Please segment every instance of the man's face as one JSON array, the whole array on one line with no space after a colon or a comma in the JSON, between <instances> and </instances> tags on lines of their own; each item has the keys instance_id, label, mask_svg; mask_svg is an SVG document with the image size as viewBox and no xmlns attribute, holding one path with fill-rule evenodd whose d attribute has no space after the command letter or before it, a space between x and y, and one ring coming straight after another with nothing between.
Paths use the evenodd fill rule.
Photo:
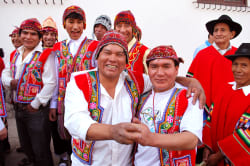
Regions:
<instances>
[{"instance_id":1,"label":"man's face","mask_svg":"<svg viewBox=\"0 0 250 166\"><path fill-rule=\"evenodd\" d=\"M98 63L98 68L100 76L100 78L103 77L106 79L112 80L119 79L120 73L125 69L126 65L126 56L122 47L116 44L110 44L108 45L103 47L103 48L99 54L97 61Z\"/></svg>"},{"instance_id":2,"label":"man's face","mask_svg":"<svg viewBox=\"0 0 250 166\"><path fill-rule=\"evenodd\" d=\"M215 25L213 35L215 39L214 39L216 44L219 46L222 44L224 45L225 44L229 44L230 40L234 37L235 33L235 31L230 31L230 30L229 26L225 23L219 23Z\"/></svg>"},{"instance_id":3,"label":"man's face","mask_svg":"<svg viewBox=\"0 0 250 166\"><path fill-rule=\"evenodd\" d=\"M65 22L65 28L67 32L71 39L76 40L78 40L81 36L83 32L84 28L83 20L79 19L69 18L67 18Z\"/></svg>"},{"instance_id":4,"label":"man's face","mask_svg":"<svg viewBox=\"0 0 250 166\"><path fill-rule=\"evenodd\" d=\"M106 27L105 26L101 24L96 24L98 25L95 25L94 29L94 33L98 41L100 41L104 35L107 31Z\"/></svg>"},{"instance_id":5,"label":"man's face","mask_svg":"<svg viewBox=\"0 0 250 166\"><path fill-rule=\"evenodd\" d=\"M176 77L178 73L178 69L179 67L174 65L174 60L170 59L156 59L149 62L148 73L153 86L155 92L162 92L170 89L174 87Z\"/></svg>"},{"instance_id":6,"label":"man's face","mask_svg":"<svg viewBox=\"0 0 250 166\"><path fill-rule=\"evenodd\" d=\"M35 48L39 43L40 41L39 36L37 31L24 29L24 30L21 31L21 35L20 36L24 47L31 50Z\"/></svg>"},{"instance_id":7,"label":"man's face","mask_svg":"<svg viewBox=\"0 0 250 166\"><path fill-rule=\"evenodd\" d=\"M11 40L13 45L16 49L22 45L22 42L20 37L19 34L12 34L11 36Z\"/></svg>"},{"instance_id":8,"label":"man's face","mask_svg":"<svg viewBox=\"0 0 250 166\"><path fill-rule=\"evenodd\" d=\"M47 31L49 32L45 32L42 37L43 45L45 47L50 47L48 48L53 47L54 43L55 45L56 39L56 33L51 31Z\"/></svg>"},{"instance_id":9,"label":"man's face","mask_svg":"<svg viewBox=\"0 0 250 166\"><path fill-rule=\"evenodd\" d=\"M236 80L237 88L239 88L245 86L250 85L250 59L246 57L239 57L235 59L232 64L232 71L234 76L235 82Z\"/></svg>"},{"instance_id":10,"label":"man's face","mask_svg":"<svg viewBox=\"0 0 250 166\"><path fill-rule=\"evenodd\" d=\"M122 34L125 38L128 44L132 39L133 37L133 29L131 25L127 23L121 22L115 26L115 30Z\"/></svg>"}]
</instances>

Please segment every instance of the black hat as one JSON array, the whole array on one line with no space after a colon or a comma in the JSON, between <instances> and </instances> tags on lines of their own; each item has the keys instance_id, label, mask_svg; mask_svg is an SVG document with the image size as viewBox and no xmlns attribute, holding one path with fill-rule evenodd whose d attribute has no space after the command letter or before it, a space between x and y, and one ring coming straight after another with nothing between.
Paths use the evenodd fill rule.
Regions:
<instances>
[{"instance_id":1,"label":"black hat","mask_svg":"<svg viewBox=\"0 0 250 166\"><path fill-rule=\"evenodd\" d=\"M234 55L230 55L224 56L227 58L233 61L235 58L240 57L249 57L250 59L250 43L242 43L235 53Z\"/></svg>"},{"instance_id":2,"label":"black hat","mask_svg":"<svg viewBox=\"0 0 250 166\"><path fill-rule=\"evenodd\" d=\"M214 30L214 26L218 23L226 23L228 26L229 24L230 30L237 32L236 33L234 37L234 38L237 37L240 33L242 29L241 25L239 23L235 22L227 15L224 15L220 16L217 20L213 20L206 23L206 27L207 29L210 34L213 34Z\"/></svg>"}]
</instances>

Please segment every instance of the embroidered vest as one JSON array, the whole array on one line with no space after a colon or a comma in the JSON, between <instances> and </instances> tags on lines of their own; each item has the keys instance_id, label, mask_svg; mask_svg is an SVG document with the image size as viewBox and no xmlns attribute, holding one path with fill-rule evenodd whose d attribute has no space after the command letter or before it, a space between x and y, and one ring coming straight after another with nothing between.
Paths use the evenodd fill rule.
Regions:
<instances>
[{"instance_id":1,"label":"embroidered vest","mask_svg":"<svg viewBox=\"0 0 250 166\"><path fill-rule=\"evenodd\" d=\"M136 42L133 46L129 52L129 62L126 66L126 68L132 71L137 71L143 73L144 73L144 71L143 58L145 53L148 48L139 42L137 40Z\"/></svg>"},{"instance_id":2,"label":"embroidered vest","mask_svg":"<svg viewBox=\"0 0 250 166\"><path fill-rule=\"evenodd\" d=\"M86 100L89 103L88 106L91 118L101 124L102 120L102 116L105 110L101 107L99 99L100 99L100 85L98 72L94 71L89 72L81 75L77 75L75 78L77 86L82 90ZM124 83L126 87L126 89L130 96L132 101L131 108L133 116L131 117L134 117L136 109L138 102L139 96L143 90L144 86L143 79L143 77L129 71L129 74ZM91 165L92 161L92 152L94 147L95 141L92 141L89 143L84 142L83 140L77 139L72 138L72 149L73 153L82 163Z\"/></svg>"},{"instance_id":3,"label":"embroidered vest","mask_svg":"<svg viewBox=\"0 0 250 166\"><path fill-rule=\"evenodd\" d=\"M94 67L92 64L92 55L96 48L98 43L97 41L93 41L85 37L85 38L80 45L76 54L74 57L71 54L65 40L61 42L56 43L54 46L54 51L58 59L59 64L58 69L58 82L59 86L58 95L58 112L59 114L63 114L64 110L63 109L64 100L66 87L68 82L69 82L71 75L72 72L87 70L93 69Z\"/></svg>"},{"instance_id":4,"label":"embroidered vest","mask_svg":"<svg viewBox=\"0 0 250 166\"><path fill-rule=\"evenodd\" d=\"M0 119L2 117L6 117L7 115L5 104L4 96L3 93L3 89L1 79L0 77Z\"/></svg>"},{"instance_id":5,"label":"embroidered vest","mask_svg":"<svg viewBox=\"0 0 250 166\"><path fill-rule=\"evenodd\" d=\"M188 105L188 101L186 97L186 91L185 89L181 89L175 88L169 100L168 104L167 104L161 121L157 122L156 126L156 130L155 132L163 134L168 134L179 133L180 131L180 122L186 109ZM195 149L193 150L176 151L172 151L161 148L159 148L159 153L161 166L183 166L195 166L195 157L196 153ZM148 98L152 92L153 91L148 91L150 92L145 93L141 96L140 101L138 107L138 113L137 113L140 120L141 120L140 115L142 109Z\"/></svg>"},{"instance_id":6,"label":"embroidered vest","mask_svg":"<svg viewBox=\"0 0 250 166\"><path fill-rule=\"evenodd\" d=\"M37 51L33 53L30 62L25 64L22 72L19 79L17 87L16 96L15 101L21 103L30 103L40 91L42 89L43 85L42 78L43 68L46 61L51 52L51 49L47 49L42 52L42 53ZM12 72L12 76L13 80L15 78L16 70L16 66L15 64L17 59L20 54L21 53L16 52L11 62L10 68Z\"/></svg>"}]
</instances>

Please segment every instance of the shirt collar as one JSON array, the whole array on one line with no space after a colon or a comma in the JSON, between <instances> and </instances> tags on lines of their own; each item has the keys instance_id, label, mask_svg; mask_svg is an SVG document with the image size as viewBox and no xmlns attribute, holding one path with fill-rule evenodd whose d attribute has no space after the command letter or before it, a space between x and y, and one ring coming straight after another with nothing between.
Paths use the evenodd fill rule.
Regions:
<instances>
[{"instance_id":1,"label":"shirt collar","mask_svg":"<svg viewBox=\"0 0 250 166\"><path fill-rule=\"evenodd\" d=\"M232 47L231 43L230 42L228 48L224 49L220 49L214 41L213 44L212 44L215 49L222 55L223 55L228 51L233 48Z\"/></svg>"},{"instance_id":2,"label":"shirt collar","mask_svg":"<svg viewBox=\"0 0 250 166\"><path fill-rule=\"evenodd\" d=\"M240 88L237 89L243 89L242 90L246 97L247 96L250 94L250 85L248 85ZM236 87L236 82L235 81L233 82L229 82L230 85L232 85L232 89L235 90L237 90Z\"/></svg>"},{"instance_id":3,"label":"shirt collar","mask_svg":"<svg viewBox=\"0 0 250 166\"><path fill-rule=\"evenodd\" d=\"M131 38L133 39L128 43L128 50L130 51L133 46L136 42L137 41L135 37Z\"/></svg>"},{"instance_id":4,"label":"shirt collar","mask_svg":"<svg viewBox=\"0 0 250 166\"><path fill-rule=\"evenodd\" d=\"M82 33L79 39L75 40L74 40L70 38L67 40L66 41L67 46L69 43L75 43L82 42L83 41L85 37L84 33Z\"/></svg>"}]
</instances>

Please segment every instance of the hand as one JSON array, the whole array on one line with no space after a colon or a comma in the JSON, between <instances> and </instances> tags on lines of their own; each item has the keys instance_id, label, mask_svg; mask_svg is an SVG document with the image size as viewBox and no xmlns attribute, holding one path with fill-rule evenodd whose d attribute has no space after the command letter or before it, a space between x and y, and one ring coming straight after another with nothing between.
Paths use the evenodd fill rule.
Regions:
<instances>
[{"instance_id":1,"label":"hand","mask_svg":"<svg viewBox=\"0 0 250 166\"><path fill-rule=\"evenodd\" d=\"M15 80L11 80L10 87L11 85L11 90L16 90L17 88L18 83L18 79L13 79Z\"/></svg>"},{"instance_id":2,"label":"hand","mask_svg":"<svg viewBox=\"0 0 250 166\"><path fill-rule=\"evenodd\" d=\"M37 112L39 110L34 108L30 105L32 104L28 104L26 108L28 111L29 112Z\"/></svg>"},{"instance_id":3,"label":"hand","mask_svg":"<svg viewBox=\"0 0 250 166\"><path fill-rule=\"evenodd\" d=\"M197 79L193 78L192 78L189 84L187 92L187 97L190 97L192 92L193 93L194 93L193 99L192 103L195 104L197 100L198 98L199 100L199 105L200 109L203 109L205 105L206 101L206 98L205 93L200 83Z\"/></svg>"},{"instance_id":4,"label":"hand","mask_svg":"<svg viewBox=\"0 0 250 166\"><path fill-rule=\"evenodd\" d=\"M205 146L203 153L203 160L207 165L208 159L208 158L211 153L210 149L209 149L206 147Z\"/></svg>"},{"instance_id":5,"label":"hand","mask_svg":"<svg viewBox=\"0 0 250 166\"><path fill-rule=\"evenodd\" d=\"M57 114L56 116L57 110L53 108L51 110L50 108L49 115L49 120L53 122L57 120Z\"/></svg>"},{"instance_id":6,"label":"hand","mask_svg":"<svg viewBox=\"0 0 250 166\"><path fill-rule=\"evenodd\" d=\"M137 142L142 145L145 146L151 146L151 144L153 140L153 134L149 129L144 123L140 123L142 122L138 119L136 118L133 118L132 122L137 124L140 132L140 137L138 137Z\"/></svg>"},{"instance_id":7,"label":"hand","mask_svg":"<svg viewBox=\"0 0 250 166\"><path fill-rule=\"evenodd\" d=\"M8 133L6 128L3 128L0 132L0 140L3 140L8 137L7 136Z\"/></svg>"},{"instance_id":8,"label":"hand","mask_svg":"<svg viewBox=\"0 0 250 166\"><path fill-rule=\"evenodd\" d=\"M217 166L221 160L222 160L224 156L223 155L219 150L217 153L209 155L207 163L207 166Z\"/></svg>"},{"instance_id":9,"label":"hand","mask_svg":"<svg viewBox=\"0 0 250 166\"><path fill-rule=\"evenodd\" d=\"M112 139L117 141L118 142L122 144L132 144L140 137L139 130L136 124L130 123L118 123L120 124L113 125L111 129L111 135Z\"/></svg>"}]
</instances>

